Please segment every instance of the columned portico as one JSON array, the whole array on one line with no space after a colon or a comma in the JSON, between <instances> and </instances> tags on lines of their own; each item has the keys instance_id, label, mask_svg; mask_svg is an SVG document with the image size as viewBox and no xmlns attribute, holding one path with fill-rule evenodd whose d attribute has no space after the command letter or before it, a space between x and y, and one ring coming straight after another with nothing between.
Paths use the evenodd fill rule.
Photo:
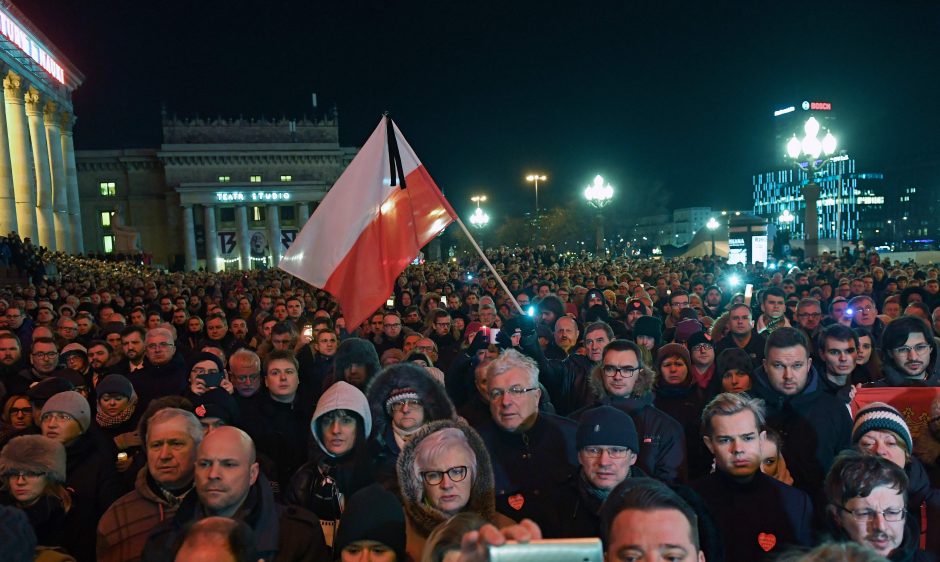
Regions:
<instances>
[{"instance_id":1,"label":"columned portico","mask_svg":"<svg viewBox=\"0 0 940 562\"><path fill-rule=\"evenodd\" d=\"M298 224L299 228L303 228L310 216L309 211L309 203L305 202L297 204L297 210Z\"/></svg>"},{"instance_id":2,"label":"columned portico","mask_svg":"<svg viewBox=\"0 0 940 562\"><path fill-rule=\"evenodd\" d=\"M39 244L53 250L57 250L53 209L51 174L48 147L43 118L42 98L36 88L30 88L25 94L26 109L32 146L36 185L37 224L39 240Z\"/></svg>"},{"instance_id":3,"label":"columned portico","mask_svg":"<svg viewBox=\"0 0 940 562\"><path fill-rule=\"evenodd\" d=\"M17 222L21 239L30 238L34 243L38 241L38 232L36 218L36 190L35 175L33 171L33 160L27 116L25 110L25 102L22 78L10 70L3 81L5 93L5 111L7 119L11 166L15 195Z\"/></svg>"},{"instance_id":4,"label":"columned portico","mask_svg":"<svg viewBox=\"0 0 940 562\"><path fill-rule=\"evenodd\" d=\"M16 213L15 192L9 146L8 130L6 114L5 89L0 89L0 233L5 234L9 232L18 230L18 225Z\"/></svg>"},{"instance_id":5,"label":"columned portico","mask_svg":"<svg viewBox=\"0 0 940 562\"><path fill-rule=\"evenodd\" d=\"M51 173L52 195L56 245L59 250L71 253L74 251L70 234L71 230L71 225L68 214L68 190L66 172L61 142L61 133L59 127L59 117L56 103L50 101L45 104L43 112L46 138L48 148Z\"/></svg>"},{"instance_id":6,"label":"columned portico","mask_svg":"<svg viewBox=\"0 0 940 562\"><path fill-rule=\"evenodd\" d=\"M68 195L68 215L70 227L71 248L74 253L84 254L84 242L79 197L78 179L73 138L73 129L75 118L70 112L61 112L60 141L64 164Z\"/></svg>"},{"instance_id":7,"label":"columned portico","mask_svg":"<svg viewBox=\"0 0 940 562\"><path fill-rule=\"evenodd\" d=\"M205 234L207 270L211 272L217 272L220 270L219 263L219 258L218 237L216 225L216 210L214 206L209 205L205 207Z\"/></svg>"},{"instance_id":8,"label":"columned portico","mask_svg":"<svg viewBox=\"0 0 940 562\"><path fill-rule=\"evenodd\" d=\"M196 254L195 227L193 209L191 205L183 205L183 233L185 240L184 245L185 267L185 271L195 271L197 263Z\"/></svg>"},{"instance_id":9,"label":"columned portico","mask_svg":"<svg viewBox=\"0 0 940 562\"><path fill-rule=\"evenodd\" d=\"M266 214L268 229L269 246L271 255L271 267L277 267L279 263L281 255L280 246L281 248L281 231L280 224L279 209L277 205L268 205Z\"/></svg>"},{"instance_id":10,"label":"columned portico","mask_svg":"<svg viewBox=\"0 0 940 562\"><path fill-rule=\"evenodd\" d=\"M241 269L246 270L251 269L250 252L250 237L248 229L247 208L243 205L238 205L235 209L237 243Z\"/></svg>"}]
</instances>

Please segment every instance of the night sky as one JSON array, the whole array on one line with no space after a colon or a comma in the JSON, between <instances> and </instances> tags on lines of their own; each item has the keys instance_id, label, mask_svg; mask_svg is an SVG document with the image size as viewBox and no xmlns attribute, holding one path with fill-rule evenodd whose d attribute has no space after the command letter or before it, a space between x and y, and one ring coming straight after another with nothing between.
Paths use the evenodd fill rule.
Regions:
<instances>
[{"instance_id":1,"label":"night sky","mask_svg":"<svg viewBox=\"0 0 940 562\"><path fill-rule=\"evenodd\" d=\"M580 203L582 189L599 172L617 189L613 212L627 214L651 200L670 206L751 207L751 174L780 167L784 148L774 143L772 110L807 99L830 101L839 121L833 131L864 171L886 171L888 178L940 162L940 4L919 2L786 2L536 2L524 1L476 2L234 1L20 0L17 4L87 76L75 96L77 149L156 147L160 144L160 107L182 117L299 117L313 114L310 93L317 92L320 113L338 105L342 145L360 146L387 109L456 209L469 210L471 193L487 193L491 215L519 214L533 207L532 187L523 178L535 169L551 176L539 192L544 207Z\"/></svg>"}]
</instances>

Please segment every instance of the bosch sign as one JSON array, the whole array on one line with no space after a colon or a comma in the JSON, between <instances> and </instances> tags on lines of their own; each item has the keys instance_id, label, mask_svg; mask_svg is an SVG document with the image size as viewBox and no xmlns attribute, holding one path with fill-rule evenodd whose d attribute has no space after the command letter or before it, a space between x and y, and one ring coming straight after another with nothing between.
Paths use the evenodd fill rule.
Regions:
<instances>
[{"instance_id":1,"label":"bosch sign","mask_svg":"<svg viewBox=\"0 0 940 562\"><path fill-rule=\"evenodd\" d=\"M804 101L801 105L803 110L826 111L832 111L832 106L831 102L815 102Z\"/></svg>"}]
</instances>

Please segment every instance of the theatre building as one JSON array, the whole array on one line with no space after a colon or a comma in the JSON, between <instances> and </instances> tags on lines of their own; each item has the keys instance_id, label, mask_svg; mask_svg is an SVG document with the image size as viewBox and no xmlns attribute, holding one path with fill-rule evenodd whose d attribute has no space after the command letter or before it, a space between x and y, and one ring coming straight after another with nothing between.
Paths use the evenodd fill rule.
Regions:
<instances>
[{"instance_id":1,"label":"theatre building","mask_svg":"<svg viewBox=\"0 0 940 562\"><path fill-rule=\"evenodd\" d=\"M50 249L69 252L83 252L83 246L72 130L74 121L72 94L81 84L84 77L36 26L29 21L10 1L0 2L0 78L3 84L0 117L0 234L16 231L22 236Z\"/></svg>"},{"instance_id":2,"label":"theatre building","mask_svg":"<svg viewBox=\"0 0 940 562\"><path fill-rule=\"evenodd\" d=\"M215 120L163 118L163 142L158 149L79 150L76 156L87 250L92 253L133 252L138 249L153 256L153 263L175 269L215 271L274 267L319 202L355 155L356 150L338 145L338 121L335 114L318 120Z\"/></svg>"}]
</instances>

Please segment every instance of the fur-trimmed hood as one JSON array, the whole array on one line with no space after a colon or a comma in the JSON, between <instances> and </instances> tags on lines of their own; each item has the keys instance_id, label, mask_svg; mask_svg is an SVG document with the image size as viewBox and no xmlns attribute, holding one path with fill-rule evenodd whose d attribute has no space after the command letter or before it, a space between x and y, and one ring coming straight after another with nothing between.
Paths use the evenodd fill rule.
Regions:
<instances>
[{"instance_id":1,"label":"fur-trimmed hood","mask_svg":"<svg viewBox=\"0 0 940 562\"><path fill-rule=\"evenodd\" d=\"M363 433L366 440L370 436L372 427L372 418L368 402L365 396L358 388L344 381L338 381L329 387L318 400L310 425L313 436L321 450L328 452L322 441L322 437L318 428L318 421L320 417L332 411L340 409L351 411L359 415L363 421Z\"/></svg>"},{"instance_id":2,"label":"fur-trimmed hood","mask_svg":"<svg viewBox=\"0 0 940 562\"><path fill-rule=\"evenodd\" d=\"M12 438L0 453L0 473L12 471L44 472L51 481L64 483L66 479L66 451L62 444L49 438L39 435L26 435Z\"/></svg>"},{"instance_id":3,"label":"fur-trimmed hood","mask_svg":"<svg viewBox=\"0 0 940 562\"><path fill-rule=\"evenodd\" d=\"M644 366L642 370L635 375L637 378L633 392L628 396L631 398L641 398L651 396L653 387L657 378L657 373L648 366ZM607 391L604 385L602 365L598 364L593 367L590 372L590 387L597 400L602 401L612 398Z\"/></svg>"},{"instance_id":4,"label":"fur-trimmed hood","mask_svg":"<svg viewBox=\"0 0 940 562\"><path fill-rule=\"evenodd\" d=\"M369 384L366 394L372 413L373 433L376 440L384 440L386 430L391 422L391 417L386 407L386 401L393 390L409 388L415 391L424 406L425 423L439 420L452 419L456 417L455 409L442 384L436 380L424 369L412 364L401 363L387 366L375 376Z\"/></svg>"},{"instance_id":5,"label":"fur-trimmed hood","mask_svg":"<svg viewBox=\"0 0 940 562\"><path fill-rule=\"evenodd\" d=\"M477 432L462 420L441 420L426 425L410 440L398 457L397 469L403 505L408 518L418 532L425 537L440 524L449 519L449 515L433 507L424 500L424 488L415 468L417 447L425 438L438 431L448 428L456 428L463 432L476 456L477 465L475 477L472 483L469 501L462 511L478 513L487 521L493 521L495 514L494 476L489 454L483 441Z\"/></svg>"},{"instance_id":6,"label":"fur-trimmed hood","mask_svg":"<svg viewBox=\"0 0 940 562\"><path fill-rule=\"evenodd\" d=\"M378 355L375 346L370 342L364 339L352 337L342 341L334 355L333 364L334 380L339 381L345 381L345 372L348 367L355 364L364 366L368 374L366 379L365 388L381 367Z\"/></svg>"}]
</instances>

